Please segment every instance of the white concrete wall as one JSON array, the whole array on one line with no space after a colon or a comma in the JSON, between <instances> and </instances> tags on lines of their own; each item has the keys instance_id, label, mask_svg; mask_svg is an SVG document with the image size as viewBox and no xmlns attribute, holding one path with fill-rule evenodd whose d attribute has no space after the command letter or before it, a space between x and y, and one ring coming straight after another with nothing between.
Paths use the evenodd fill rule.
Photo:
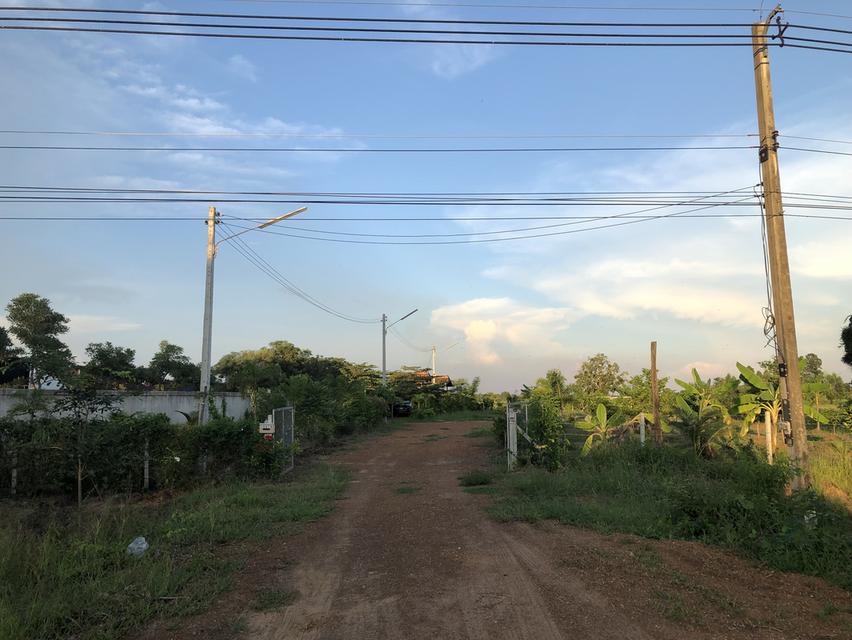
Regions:
<instances>
[{"instance_id":1,"label":"white concrete wall","mask_svg":"<svg viewBox=\"0 0 852 640\"><path fill-rule=\"evenodd\" d=\"M191 414L198 410L198 394L193 392L151 391L137 394L130 392L108 392L118 394L122 400L117 406L120 411L129 414L136 412L143 413L162 413L167 415L173 423L181 424L186 422L185 418L179 411ZM249 409L250 404L248 399L235 392L220 392L215 394L217 408L223 412L223 400L225 415L235 418L242 418ZM22 400L17 396L26 390L0 389L0 417L5 416L11 408ZM58 392L53 390L44 390L43 392L49 402Z\"/></svg>"}]
</instances>

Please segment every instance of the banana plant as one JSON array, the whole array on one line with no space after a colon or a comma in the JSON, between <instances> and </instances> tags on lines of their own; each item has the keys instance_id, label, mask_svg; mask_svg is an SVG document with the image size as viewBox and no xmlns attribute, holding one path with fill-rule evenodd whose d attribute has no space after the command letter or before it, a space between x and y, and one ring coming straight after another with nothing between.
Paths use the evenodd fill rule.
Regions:
<instances>
[{"instance_id":1,"label":"banana plant","mask_svg":"<svg viewBox=\"0 0 852 640\"><path fill-rule=\"evenodd\" d=\"M705 381L701 378L697 370L693 367L692 372L693 382L686 382L677 378L675 381L683 390L683 394L695 401L699 412L712 408L717 409L725 424L729 424L733 421L727 408L713 396L713 388L709 380Z\"/></svg>"},{"instance_id":2,"label":"banana plant","mask_svg":"<svg viewBox=\"0 0 852 640\"><path fill-rule=\"evenodd\" d=\"M609 416L605 405L598 403L594 416L587 416L586 420L579 421L575 424L580 428L590 433L586 439L581 451L581 456L587 455L596 444L601 444L607 442L616 428L620 426L623 421L621 415Z\"/></svg>"},{"instance_id":3,"label":"banana plant","mask_svg":"<svg viewBox=\"0 0 852 640\"><path fill-rule=\"evenodd\" d=\"M782 408L779 388L761 376L751 367L737 362L736 365L744 382L752 388L750 392L741 394L738 410L743 417L743 424L746 429L762 414L769 416L770 432L774 435ZM773 436L772 451L777 447Z\"/></svg>"},{"instance_id":4,"label":"banana plant","mask_svg":"<svg viewBox=\"0 0 852 640\"><path fill-rule=\"evenodd\" d=\"M818 430L820 430L822 424L827 424L829 420L820 410L820 403L825 399L825 395L830 391L830 386L823 382L811 382L803 385L803 390L805 394L812 402L811 404L806 404L804 408L805 414L815 422Z\"/></svg>"},{"instance_id":5,"label":"banana plant","mask_svg":"<svg viewBox=\"0 0 852 640\"><path fill-rule=\"evenodd\" d=\"M726 423L721 409L719 405L707 402L699 403L695 408L687 401L684 395L677 395L675 402L678 413L674 421L674 425L689 438L696 454L705 457L711 457L715 452L716 446L728 444L734 440L734 434L731 423Z\"/></svg>"}]
</instances>

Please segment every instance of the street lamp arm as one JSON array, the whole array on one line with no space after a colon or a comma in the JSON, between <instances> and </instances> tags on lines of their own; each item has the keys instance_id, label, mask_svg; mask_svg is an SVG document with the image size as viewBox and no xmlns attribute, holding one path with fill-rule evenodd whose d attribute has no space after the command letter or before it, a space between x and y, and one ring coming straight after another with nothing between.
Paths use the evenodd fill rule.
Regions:
<instances>
[{"instance_id":1,"label":"street lamp arm","mask_svg":"<svg viewBox=\"0 0 852 640\"><path fill-rule=\"evenodd\" d=\"M286 214L268 220L254 227L248 228L232 234L216 242L216 246L236 237L251 231L263 229L284 220L297 215L307 210L307 207L301 207L301 208Z\"/></svg>"},{"instance_id":2,"label":"street lamp arm","mask_svg":"<svg viewBox=\"0 0 852 640\"><path fill-rule=\"evenodd\" d=\"M386 329L388 329L394 325L409 317L418 311L418 309L413 310L387 326Z\"/></svg>"}]
</instances>

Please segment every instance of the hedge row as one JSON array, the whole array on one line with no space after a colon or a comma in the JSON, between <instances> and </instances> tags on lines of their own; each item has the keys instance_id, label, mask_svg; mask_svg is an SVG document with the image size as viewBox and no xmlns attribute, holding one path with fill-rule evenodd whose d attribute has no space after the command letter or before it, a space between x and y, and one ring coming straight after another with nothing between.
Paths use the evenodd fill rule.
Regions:
<instances>
[{"instance_id":1,"label":"hedge row","mask_svg":"<svg viewBox=\"0 0 852 640\"><path fill-rule=\"evenodd\" d=\"M145 489L144 471L146 460L149 468L149 489L180 488L199 482L235 477L240 478L272 478L280 474L287 453L282 443L265 441L253 421L217 417L202 427L171 424L165 415L116 415L109 418L82 423L52 418L29 421L0 420L0 492L9 496L15 475L16 495L76 495L79 470L84 496L121 492L130 493Z\"/></svg>"}]
</instances>

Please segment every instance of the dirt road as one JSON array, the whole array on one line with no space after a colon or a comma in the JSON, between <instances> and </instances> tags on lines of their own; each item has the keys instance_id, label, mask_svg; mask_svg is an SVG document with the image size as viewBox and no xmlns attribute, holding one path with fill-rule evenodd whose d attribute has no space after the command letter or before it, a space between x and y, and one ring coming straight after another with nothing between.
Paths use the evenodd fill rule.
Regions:
<instances>
[{"instance_id":1,"label":"dirt road","mask_svg":"<svg viewBox=\"0 0 852 640\"><path fill-rule=\"evenodd\" d=\"M776 573L696 543L650 542L624 535L607 536L559 525L498 524L489 519L483 508L491 497L463 492L456 477L486 464L495 453L490 438L464 437L477 423L421 423L366 442L351 451L335 455L331 461L350 468L353 483L333 514L287 545L288 565L274 576L280 587L294 592L295 601L280 610L249 614L244 635L254 640L339 639L513 639L786 638L850 638L852 604L849 595L818 580Z\"/></svg>"},{"instance_id":2,"label":"dirt road","mask_svg":"<svg viewBox=\"0 0 852 640\"><path fill-rule=\"evenodd\" d=\"M465 437L473 429L487 424L465 423L416 423L387 435L374 437L328 457L327 462L347 467L353 475L351 484L331 515L306 527L301 533L223 549L239 566L233 586L209 611L189 619L158 621L133 638L137 640L302 640L609 639L852 639L852 596L817 579L773 571L723 551L692 542L652 541L624 534L605 535L559 524L496 523L484 511L492 496L464 492L457 479L462 473L486 466L496 453L491 437Z\"/></svg>"}]
</instances>

